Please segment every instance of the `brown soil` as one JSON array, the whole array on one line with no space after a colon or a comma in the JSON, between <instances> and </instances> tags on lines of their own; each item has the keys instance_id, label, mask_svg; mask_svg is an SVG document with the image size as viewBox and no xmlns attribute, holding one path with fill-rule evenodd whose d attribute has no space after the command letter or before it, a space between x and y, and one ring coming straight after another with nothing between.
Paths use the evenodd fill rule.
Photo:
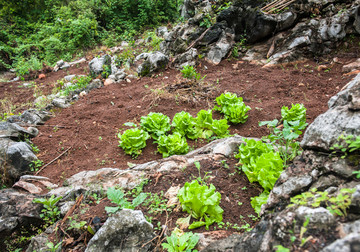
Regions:
<instances>
[{"instance_id":1,"label":"brown soil","mask_svg":"<svg viewBox=\"0 0 360 252\"><path fill-rule=\"evenodd\" d=\"M213 109L215 98L225 91L237 93L251 109L246 123L229 127L232 134L238 134L245 137L260 137L268 134L267 128L258 126L258 122L280 118L280 110L282 106L289 106L293 103L303 103L307 109L307 116L309 124L320 114L326 111L329 98L341 90L353 76L344 76L341 72L341 65L355 61L352 57L338 58L342 64L336 64L322 70L318 70L318 63L311 61L290 65L267 68L235 60L225 60L215 67L203 61L197 71L206 76L204 85L184 82L177 70L170 69L152 76L111 85L91 91L88 95L82 97L69 108L55 111L55 116L39 128L40 134L32 141L41 150L37 157L47 164L71 147L67 153L39 173L39 175L49 177L53 183L62 184L66 178L85 170L94 170L104 167L127 169L129 162L137 164L163 158L156 150L156 145L150 140L140 156L134 160L119 148L117 134L127 128L123 124L130 121L139 122L141 117L151 112L161 112L172 118L176 112L187 111L194 116L202 109ZM250 198L260 194L260 187L249 183L246 177L234 171L236 160L232 158L226 160L230 167L228 171L219 161L209 160L201 164L201 172L212 172L210 180L222 194L221 206L224 210L224 223L228 222L240 226L247 222L252 226L256 223L248 215L255 215L250 204ZM155 178L144 188L145 192L165 192L169 187L190 181L192 175L197 176L197 170L192 166L179 173L162 175ZM33 101L33 89L20 87L21 81L11 83L0 83L0 99L9 98L18 108L16 112L24 111L28 106L21 108L20 104ZM83 74L88 71L86 63L65 71L54 73L48 73L46 79L34 81L42 88L44 94L49 93L55 85L57 80L69 74ZM106 218L104 207L110 204L108 200L102 200L100 204L89 203L88 198L84 206L79 207L77 211L87 208L87 213L79 213L87 223L91 223L92 219L97 216L104 222ZM158 221L172 229L177 218L186 217L186 213L173 211L168 218L165 212L153 217L153 223L156 227ZM188 141L193 149L205 145L207 140L200 141ZM86 243L88 237L74 237L74 241L78 240ZM232 213L242 213L244 221ZM223 117L215 111L213 116L217 119ZM69 248L76 246L72 243L68 244ZM141 208L146 214L149 209ZM236 230L229 229L225 232L233 232ZM204 231L204 227L195 231ZM209 230L214 230L215 224ZM242 202L241 207L237 202Z\"/></svg>"}]
</instances>

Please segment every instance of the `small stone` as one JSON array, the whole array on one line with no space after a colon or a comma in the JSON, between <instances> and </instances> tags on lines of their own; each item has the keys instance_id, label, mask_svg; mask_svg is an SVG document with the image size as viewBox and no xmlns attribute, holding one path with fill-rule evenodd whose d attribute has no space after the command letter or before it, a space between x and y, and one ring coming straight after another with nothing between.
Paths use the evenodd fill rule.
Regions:
<instances>
[{"instance_id":1,"label":"small stone","mask_svg":"<svg viewBox=\"0 0 360 252\"><path fill-rule=\"evenodd\" d=\"M110 85L114 83L114 80L110 78L107 78L104 82L104 86L106 86Z\"/></svg>"},{"instance_id":2,"label":"small stone","mask_svg":"<svg viewBox=\"0 0 360 252\"><path fill-rule=\"evenodd\" d=\"M37 77L40 79L45 79L46 75L45 77L45 74L41 74Z\"/></svg>"}]
</instances>

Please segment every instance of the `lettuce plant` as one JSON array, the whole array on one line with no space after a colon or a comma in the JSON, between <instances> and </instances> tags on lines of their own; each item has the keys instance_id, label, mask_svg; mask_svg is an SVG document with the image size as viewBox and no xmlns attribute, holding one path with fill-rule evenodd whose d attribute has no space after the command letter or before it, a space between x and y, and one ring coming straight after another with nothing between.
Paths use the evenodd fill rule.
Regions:
<instances>
[{"instance_id":1,"label":"lettuce plant","mask_svg":"<svg viewBox=\"0 0 360 252\"><path fill-rule=\"evenodd\" d=\"M219 112L224 114L225 118L229 121L234 124L245 123L248 117L247 112L251 109L248 105L247 107L244 102L242 97L237 97L237 95L233 93L228 92L224 94L222 94L216 98L216 101L219 106L215 106L213 110L219 111Z\"/></svg>"},{"instance_id":2,"label":"lettuce plant","mask_svg":"<svg viewBox=\"0 0 360 252\"><path fill-rule=\"evenodd\" d=\"M195 118L192 117L190 113L183 111L180 112L175 114L173 118L171 126L174 127L173 132L178 132L183 136L192 136L193 134L193 128L196 124L196 122Z\"/></svg>"},{"instance_id":3,"label":"lettuce plant","mask_svg":"<svg viewBox=\"0 0 360 252\"><path fill-rule=\"evenodd\" d=\"M292 106L290 110L288 107L284 106L281 108L281 112L282 120L285 121L285 120L289 122L292 121L300 121L306 123L306 110L307 110L303 104L292 104Z\"/></svg>"},{"instance_id":4,"label":"lettuce plant","mask_svg":"<svg viewBox=\"0 0 360 252\"><path fill-rule=\"evenodd\" d=\"M158 147L158 152L162 154L164 158L177 154L185 154L188 152L189 148L186 139L180 133L176 132L173 134L168 136L164 135L160 136L157 141Z\"/></svg>"},{"instance_id":5,"label":"lettuce plant","mask_svg":"<svg viewBox=\"0 0 360 252\"><path fill-rule=\"evenodd\" d=\"M127 130L122 134L119 133L118 136L120 138L119 145L125 152L127 154L132 156L136 158L137 156L141 154L142 150L142 149L146 147L146 140L150 138L149 134L145 131L141 129L136 128L132 128Z\"/></svg>"},{"instance_id":6,"label":"lettuce plant","mask_svg":"<svg viewBox=\"0 0 360 252\"><path fill-rule=\"evenodd\" d=\"M212 126L211 129L217 136L219 138L223 138L229 136L229 129L228 131L229 126L226 119L221 119L223 120L213 120Z\"/></svg>"},{"instance_id":7,"label":"lettuce plant","mask_svg":"<svg viewBox=\"0 0 360 252\"><path fill-rule=\"evenodd\" d=\"M149 133L150 133L153 139L157 140L161 135L165 135L166 132L170 131L170 118L167 116L161 113L150 112L147 116L142 116L140 122L141 128L145 130Z\"/></svg>"},{"instance_id":8,"label":"lettuce plant","mask_svg":"<svg viewBox=\"0 0 360 252\"><path fill-rule=\"evenodd\" d=\"M274 152L273 147L260 141L256 141L253 139L243 139L246 144L241 144L239 148L239 153L235 157L239 159L239 163L242 165L241 169L245 174L251 183L253 182L257 182L264 188L264 192L260 196L252 198L252 205L255 211L259 214L262 204L266 203L269 192L273 187L280 175L283 170L284 165L279 152Z\"/></svg>"},{"instance_id":9,"label":"lettuce plant","mask_svg":"<svg viewBox=\"0 0 360 252\"><path fill-rule=\"evenodd\" d=\"M208 231L209 226L215 222L221 222L222 220L223 209L219 206L221 198L221 194L217 192L215 187L212 183L210 186L199 184L198 180L193 180L193 181L185 183L184 187L181 188L178 193L178 198L183 210L190 214L194 218L200 220L192 223L189 227L189 229L197 228L205 225Z\"/></svg>"},{"instance_id":10,"label":"lettuce plant","mask_svg":"<svg viewBox=\"0 0 360 252\"><path fill-rule=\"evenodd\" d=\"M212 127L213 123L212 112L211 110L201 110L197 113L196 124L194 131L196 135L197 134L199 138L203 138L207 139L211 137L213 134Z\"/></svg>"}]
</instances>

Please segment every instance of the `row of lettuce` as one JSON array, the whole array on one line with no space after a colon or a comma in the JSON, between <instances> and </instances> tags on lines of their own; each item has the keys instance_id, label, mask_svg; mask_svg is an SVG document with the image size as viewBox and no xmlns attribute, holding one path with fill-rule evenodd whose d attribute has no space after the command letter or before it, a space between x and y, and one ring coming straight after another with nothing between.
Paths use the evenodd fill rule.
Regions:
<instances>
[{"instance_id":1,"label":"row of lettuce","mask_svg":"<svg viewBox=\"0 0 360 252\"><path fill-rule=\"evenodd\" d=\"M216 98L217 105L213 109L224 114L225 119L217 120L213 120L212 110L202 110L197 113L196 119L190 113L183 111L175 114L171 123L169 117L161 113L157 113L151 112L146 116L141 117L140 124L140 129L135 123L126 123L125 126L132 126L133 128L126 130L123 134L119 133L118 136L120 138L119 145L127 154L136 157L141 154L142 149L146 147L146 141L151 137L158 146L158 152L165 157L177 154L186 154L189 150L188 144L186 138L193 140L200 139L210 139L211 137L222 138L229 136L229 126L228 121L234 124L245 123L248 117L247 113L251 108L245 105L242 98L233 93L225 93ZM172 134L167 134L172 130Z\"/></svg>"}]
</instances>

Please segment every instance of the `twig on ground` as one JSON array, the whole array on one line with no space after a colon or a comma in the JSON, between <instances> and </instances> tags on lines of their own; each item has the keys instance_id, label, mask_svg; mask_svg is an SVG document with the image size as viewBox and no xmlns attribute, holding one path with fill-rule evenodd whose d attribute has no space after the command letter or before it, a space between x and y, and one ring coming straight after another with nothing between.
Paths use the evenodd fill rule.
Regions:
<instances>
[{"instance_id":1,"label":"twig on ground","mask_svg":"<svg viewBox=\"0 0 360 252\"><path fill-rule=\"evenodd\" d=\"M62 153L54 159L45 165L34 174L37 175L45 168L54 162L70 150L72 147L70 147L67 149Z\"/></svg>"}]
</instances>

